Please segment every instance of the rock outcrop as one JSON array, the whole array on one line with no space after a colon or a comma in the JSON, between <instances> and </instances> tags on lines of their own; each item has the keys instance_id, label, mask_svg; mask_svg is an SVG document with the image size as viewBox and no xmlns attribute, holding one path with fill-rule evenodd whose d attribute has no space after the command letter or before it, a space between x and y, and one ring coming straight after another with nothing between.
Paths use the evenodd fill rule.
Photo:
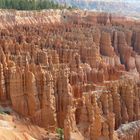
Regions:
<instances>
[{"instance_id":1,"label":"rock outcrop","mask_svg":"<svg viewBox=\"0 0 140 140\"><path fill-rule=\"evenodd\" d=\"M30 119L20 117L14 114L12 115L0 114L0 136L2 140L16 139L27 140L32 140L47 139L49 138L53 139L58 140L57 137L57 135L51 134L49 135L45 129L38 127L40 126L34 125L28 120Z\"/></svg>"},{"instance_id":2,"label":"rock outcrop","mask_svg":"<svg viewBox=\"0 0 140 140\"><path fill-rule=\"evenodd\" d=\"M139 105L140 101L140 86L139 82L140 64L140 56L139 52L140 44L139 40L140 34L140 22L134 20L125 18L110 14L74 10L70 11L66 10L51 10L47 11L45 10L40 12L34 11L0 11L0 85L0 105L4 106L8 106L25 118L29 118L32 123L44 128L49 133L55 133L57 128L64 129L64 140L97 140L101 139L108 140L139 140L139 129L140 109Z\"/></svg>"}]
</instances>

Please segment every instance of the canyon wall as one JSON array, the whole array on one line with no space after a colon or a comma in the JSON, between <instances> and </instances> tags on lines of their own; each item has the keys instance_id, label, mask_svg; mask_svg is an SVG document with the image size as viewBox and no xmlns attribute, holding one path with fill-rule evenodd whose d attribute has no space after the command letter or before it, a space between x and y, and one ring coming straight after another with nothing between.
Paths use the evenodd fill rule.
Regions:
<instances>
[{"instance_id":1,"label":"canyon wall","mask_svg":"<svg viewBox=\"0 0 140 140\"><path fill-rule=\"evenodd\" d=\"M10 106L16 112L21 115L30 119L35 124L44 128L50 133L54 133L58 127L64 129L64 139L67 140L120 140L140 140L139 132L140 128L139 124L140 112L140 85L139 81L140 65L140 22L138 21L106 13L99 13L83 11L51 10L47 11L42 12L0 11L0 86L0 104L3 106Z\"/></svg>"}]
</instances>

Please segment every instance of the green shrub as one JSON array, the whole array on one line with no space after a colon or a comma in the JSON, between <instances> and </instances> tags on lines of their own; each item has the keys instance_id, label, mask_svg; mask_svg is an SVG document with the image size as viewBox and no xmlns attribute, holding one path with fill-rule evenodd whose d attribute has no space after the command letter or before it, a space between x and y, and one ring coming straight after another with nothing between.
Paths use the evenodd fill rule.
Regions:
<instances>
[{"instance_id":1,"label":"green shrub","mask_svg":"<svg viewBox=\"0 0 140 140\"><path fill-rule=\"evenodd\" d=\"M16 125L14 125L14 128L16 128Z\"/></svg>"},{"instance_id":2,"label":"green shrub","mask_svg":"<svg viewBox=\"0 0 140 140\"><path fill-rule=\"evenodd\" d=\"M0 108L0 114L5 114L4 111L3 112Z\"/></svg>"},{"instance_id":3,"label":"green shrub","mask_svg":"<svg viewBox=\"0 0 140 140\"><path fill-rule=\"evenodd\" d=\"M59 140L64 140L64 134L63 129L59 128L57 128L56 131L57 135L58 133Z\"/></svg>"}]
</instances>

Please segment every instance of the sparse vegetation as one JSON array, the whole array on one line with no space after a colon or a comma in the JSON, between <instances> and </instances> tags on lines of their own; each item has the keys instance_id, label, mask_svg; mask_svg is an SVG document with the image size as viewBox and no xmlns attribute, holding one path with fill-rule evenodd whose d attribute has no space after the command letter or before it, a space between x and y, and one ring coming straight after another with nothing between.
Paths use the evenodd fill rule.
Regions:
<instances>
[{"instance_id":1,"label":"sparse vegetation","mask_svg":"<svg viewBox=\"0 0 140 140\"><path fill-rule=\"evenodd\" d=\"M11 114L12 110L11 109L7 107L8 108L4 108L0 106L0 114Z\"/></svg>"},{"instance_id":2,"label":"sparse vegetation","mask_svg":"<svg viewBox=\"0 0 140 140\"><path fill-rule=\"evenodd\" d=\"M14 125L14 128L16 128L16 125Z\"/></svg>"},{"instance_id":3,"label":"sparse vegetation","mask_svg":"<svg viewBox=\"0 0 140 140\"><path fill-rule=\"evenodd\" d=\"M57 128L56 131L58 135L59 139L60 140L64 140L64 134L63 129L59 128Z\"/></svg>"},{"instance_id":4,"label":"sparse vegetation","mask_svg":"<svg viewBox=\"0 0 140 140\"><path fill-rule=\"evenodd\" d=\"M5 114L5 112L4 111L0 109L0 114Z\"/></svg>"}]
</instances>

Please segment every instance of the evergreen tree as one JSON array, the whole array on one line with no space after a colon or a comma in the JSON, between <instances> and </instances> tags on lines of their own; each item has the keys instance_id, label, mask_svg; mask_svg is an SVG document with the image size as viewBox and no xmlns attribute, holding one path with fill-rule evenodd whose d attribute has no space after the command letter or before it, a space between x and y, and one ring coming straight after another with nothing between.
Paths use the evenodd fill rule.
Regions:
<instances>
[{"instance_id":1,"label":"evergreen tree","mask_svg":"<svg viewBox=\"0 0 140 140\"><path fill-rule=\"evenodd\" d=\"M62 8L62 6L61 6L57 3L52 0L0 0L0 8L5 9L10 9L25 10L37 10L44 9L48 9L52 8L50 9Z\"/></svg>"}]
</instances>

